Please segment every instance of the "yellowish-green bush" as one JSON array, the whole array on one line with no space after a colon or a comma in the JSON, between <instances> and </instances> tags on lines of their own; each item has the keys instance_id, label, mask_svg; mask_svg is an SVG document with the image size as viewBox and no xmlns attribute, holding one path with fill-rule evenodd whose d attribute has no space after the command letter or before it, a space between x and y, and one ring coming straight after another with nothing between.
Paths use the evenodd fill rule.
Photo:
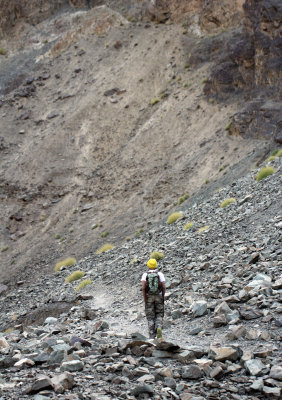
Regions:
<instances>
[{"instance_id":1,"label":"yellowish-green bush","mask_svg":"<svg viewBox=\"0 0 282 400\"><path fill-rule=\"evenodd\" d=\"M15 328L13 327L9 327L11 328L8 328L2 332L4 336L5 335L6 335L10 333L14 332Z\"/></svg>"},{"instance_id":2,"label":"yellowish-green bush","mask_svg":"<svg viewBox=\"0 0 282 400\"><path fill-rule=\"evenodd\" d=\"M76 263L76 259L72 257L69 257L65 259L57 263L56 262L55 269L56 272L60 271L60 269L64 266L71 266L75 264Z\"/></svg>"},{"instance_id":3,"label":"yellowish-green bush","mask_svg":"<svg viewBox=\"0 0 282 400\"><path fill-rule=\"evenodd\" d=\"M209 183L209 179L205 179L205 184L208 184Z\"/></svg>"},{"instance_id":4,"label":"yellowish-green bush","mask_svg":"<svg viewBox=\"0 0 282 400\"><path fill-rule=\"evenodd\" d=\"M183 203L189 196L188 193L185 193L185 195L179 198L178 203L179 205Z\"/></svg>"},{"instance_id":5,"label":"yellowish-green bush","mask_svg":"<svg viewBox=\"0 0 282 400\"><path fill-rule=\"evenodd\" d=\"M99 248L96 252L96 254L99 254L113 249L114 247L115 246L109 243L108 243L106 244L105 244Z\"/></svg>"},{"instance_id":6,"label":"yellowish-green bush","mask_svg":"<svg viewBox=\"0 0 282 400\"><path fill-rule=\"evenodd\" d=\"M69 283L82 278L85 274L84 271L76 270L78 271L75 271L67 277L66 276L65 282L68 283Z\"/></svg>"},{"instance_id":7,"label":"yellowish-green bush","mask_svg":"<svg viewBox=\"0 0 282 400\"><path fill-rule=\"evenodd\" d=\"M126 241L130 241L131 239L130 235L129 237L128 235L125 239Z\"/></svg>"},{"instance_id":8,"label":"yellowish-green bush","mask_svg":"<svg viewBox=\"0 0 282 400\"><path fill-rule=\"evenodd\" d=\"M275 169L272 167L265 167L263 168L259 171L255 177L256 180L259 181L266 178L267 177L272 174L275 173Z\"/></svg>"},{"instance_id":9,"label":"yellowish-green bush","mask_svg":"<svg viewBox=\"0 0 282 400\"><path fill-rule=\"evenodd\" d=\"M228 198L221 202L220 207L220 208L224 208L228 206L229 204L236 203L236 199L234 198Z\"/></svg>"},{"instance_id":10,"label":"yellowish-green bush","mask_svg":"<svg viewBox=\"0 0 282 400\"><path fill-rule=\"evenodd\" d=\"M228 122L225 127L225 130L228 131L229 131L229 130L231 126L231 122Z\"/></svg>"},{"instance_id":11,"label":"yellowish-green bush","mask_svg":"<svg viewBox=\"0 0 282 400\"><path fill-rule=\"evenodd\" d=\"M205 226L201 227L198 231L200 233L207 231L209 228L209 226Z\"/></svg>"},{"instance_id":12,"label":"yellowish-green bush","mask_svg":"<svg viewBox=\"0 0 282 400\"><path fill-rule=\"evenodd\" d=\"M90 279L86 279L84 280L79 284L75 290L76 290L76 292L80 291L83 288L88 285L92 284L92 281Z\"/></svg>"},{"instance_id":13,"label":"yellowish-green bush","mask_svg":"<svg viewBox=\"0 0 282 400\"><path fill-rule=\"evenodd\" d=\"M140 228L136 231L135 236L139 236L143 231L143 228Z\"/></svg>"},{"instance_id":14,"label":"yellowish-green bush","mask_svg":"<svg viewBox=\"0 0 282 400\"><path fill-rule=\"evenodd\" d=\"M61 240L61 235L60 234L56 234L55 239L59 240L60 238Z\"/></svg>"},{"instance_id":15,"label":"yellowish-green bush","mask_svg":"<svg viewBox=\"0 0 282 400\"><path fill-rule=\"evenodd\" d=\"M168 217L167 222L169 224L171 224L177 221L178 219L182 217L182 213L180 212L175 212L173 213Z\"/></svg>"},{"instance_id":16,"label":"yellowish-green bush","mask_svg":"<svg viewBox=\"0 0 282 400\"><path fill-rule=\"evenodd\" d=\"M156 98L151 99L151 102L150 103L152 106L156 104L160 101L160 99L156 97Z\"/></svg>"},{"instance_id":17,"label":"yellowish-green bush","mask_svg":"<svg viewBox=\"0 0 282 400\"><path fill-rule=\"evenodd\" d=\"M100 238L104 238L108 236L109 234L109 232L105 231L107 232L103 232L100 236L102 237Z\"/></svg>"},{"instance_id":18,"label":"yellowish-green bush","mask_svg":"<svg viewBox=\"0 0 282 400\"><path fill-rule=\"evenodd\" d=\"M151 260L152 259L158 260L163 258L164 256L165 255L161 252L155 251L153 251L150 256Z\"/></svg>"},{"instance_id":19,"label":"yellowish-green bush","mask_svg":"<svg viewBox=\"0 0 282 400\"><path fill-rule=\"evenodd\" d=\"M9 246L4 246L1 250L1 252L4 252L8 250L9 248Z\"/></svg>"},{"instance_id":20,"label":"yellowish-green bush","mask_svg":"<svg viewBox=\"0 0 282 400\"><path fill-rule=\"evenodd\" d=\"M0 49L0 55L6 55L7 53L7 51L5 49L1 48Z\"/></svg>"},{"instance_id":21,"label":"yellowish-green bush","mask_svg":"<svg viewBox=\"0 0 282 400\"><path fill-rule=\"evenodd\" d=\"M272 151L271 155L268 159L268 161L272 161L278 157L282 157L282 149L277 149L273 151Z\"/></svg>"},{"instance_id":22,"label":"yellowish-green bush","mask_svg":"<svg viewBox=\"0 0 282 400\"><path fill-rule=\"evenodd\" d=\"M184 226L184 230L187 230L191 228L194 224L193 222L189 222Z\"/></svg>"}]
</instances>

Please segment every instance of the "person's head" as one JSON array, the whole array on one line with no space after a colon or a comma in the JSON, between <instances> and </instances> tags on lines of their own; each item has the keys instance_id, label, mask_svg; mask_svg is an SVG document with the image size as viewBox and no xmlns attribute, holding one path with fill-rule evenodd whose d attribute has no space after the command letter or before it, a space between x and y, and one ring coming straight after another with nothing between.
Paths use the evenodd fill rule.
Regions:
<instances>
[{"instance_id":1,"label":"person's head","mask_svg":"<svg viewBox=\"0 0 282 400\"><path fill-rule=\"evenodd\" d=\"M147 263L148 268L151 270L153 270L157 268L157 261L154 259L150 259Z\"/></svg>"}]
</instances>

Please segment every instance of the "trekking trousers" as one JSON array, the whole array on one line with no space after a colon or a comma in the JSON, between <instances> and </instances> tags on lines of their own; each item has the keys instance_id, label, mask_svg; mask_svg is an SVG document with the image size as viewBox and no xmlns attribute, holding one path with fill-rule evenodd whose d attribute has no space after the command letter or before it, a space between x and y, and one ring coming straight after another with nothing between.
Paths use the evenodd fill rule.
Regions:
<instances>
[{"instance_id":1,"label":"trekking trousers","mask_svg":"<svg viewBox=\"0 0 282 400\"><path fill-rule=\"evenodd\" d=\"M148 299L146 304L145 305L145 312L148 323L149 333L150 336L154 336L157 332L157 328L162 328L163 319L164 313L164 304L162 294L148 294Z\"/></svg>"}]
</instances>

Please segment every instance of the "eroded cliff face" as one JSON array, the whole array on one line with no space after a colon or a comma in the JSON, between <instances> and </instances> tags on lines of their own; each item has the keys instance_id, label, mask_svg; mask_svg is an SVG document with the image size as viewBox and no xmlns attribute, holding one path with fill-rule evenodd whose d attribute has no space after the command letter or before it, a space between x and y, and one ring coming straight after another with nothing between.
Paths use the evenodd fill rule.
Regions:
<instances>
[{"instance_id":1,"label":"eroded cliff face","mask_svg":"<svg viewBox=\"0 0 282 400\"><path fill-rule=\"evenodd\" d=\"M231 27L240 24L243 12L243 6L244 0L235 0L231 2L228 0L189 0L191 1L183 0L179 1L173 0L148 0L143 2L148 15L157 20L162 21L169 18L177 22L187 22L188 26L196 22L197 21L202 31L207 32L211 32L217 30Z\"/></svg>"},{"instance_id":2,"label":"eroded cliff face","mask_svg":"<svg viewBox=\"0 0 282 400\"><path fill-rule=\"evenodd\" d=\"M246 0L244 7L244 20L243 31L230 39L225 52L216 62L204 90L207 96L214 96L221 101L226 101L235 95L244 95L244 107L241 113L235 116L231 128L232 133L247 136L259 137L263 136L274 137L277 142L281 143L281 105L279 101L281 94L282 64L282 41L281 37L282 27L282 3L278 0Z\"/></svg>"},{"instance_id":3,"label":"eroded cliff face","mask_svg":"<svg viewBox=\"0 0 282 400\"><path fill-rule=\"evenodd\" d=\"M190 27L197 24L203 32L212 32L231 27L240 24L243 12L243 0L235 0L231 2L228 0L217 0L213 1L207 0L182 0L178 1L174 0L135 0L117 1L111 0L106 3L114 8L118 5L124 8L125 13L129 13L133 12L139 17L145 17L161 22L171 19L176 22L184 22ZM52 0L48 1L40 0L23 0L20 2L16 0L0 0L0 24L2 33L10 31L17 22L21 20L31 24L36 24L49 17L64 6L70 6L75 8L92 7L105 3L105 1L99 0Z\"/></svg>"},{"instance_id":4,"label":"eroded cliff face","mask_svg":"<svg viewBox=\"0 0 282 400\"><path fill-rule=\"evenodd\" d=\"M78 7L82 7L89 6L95 3L101 3L101 1L88 0L20 0L22 1L14 0L0 0L0 35L10 31L18 21L22 20L33 25L39 23L52 15L65 6Z\"/></svg>"}]
</instances>

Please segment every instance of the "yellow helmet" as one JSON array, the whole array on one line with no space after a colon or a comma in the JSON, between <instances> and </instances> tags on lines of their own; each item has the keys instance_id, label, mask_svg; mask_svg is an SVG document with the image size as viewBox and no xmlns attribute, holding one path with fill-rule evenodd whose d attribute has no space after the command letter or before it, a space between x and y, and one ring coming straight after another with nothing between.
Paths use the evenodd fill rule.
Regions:
<instances>
[{"instance_id":1,"label":"yellow helmet","mask_svg":"<svg viewBox=\"0 0 282 400\"><path fill-rule=\"evenodd\" d=\"M151 269L156 269L157 267L157 261L154 259L150 259L147 263L148 268Z\"/></svg>"}]
</instances>

